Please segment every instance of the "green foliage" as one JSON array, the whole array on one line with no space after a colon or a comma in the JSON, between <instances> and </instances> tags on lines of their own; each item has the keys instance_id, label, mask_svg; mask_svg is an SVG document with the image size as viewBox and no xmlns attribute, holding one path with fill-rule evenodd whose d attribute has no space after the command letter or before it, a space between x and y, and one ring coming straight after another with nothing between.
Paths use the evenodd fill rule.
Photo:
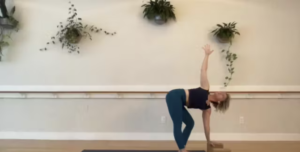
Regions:
<instances>
[{"instance_id":1,"label":"green foliage","mask_svg":"<svg viewBox=\"0 0 300 152\"><path fill-rule=\"evenodd\" d=\"M7 7L5 5L5 1L3 1L1 0L0 4L1 14L2 12L2 17L0 17L0 26L6 29L13 29L17 28L17 27L19 23L20 22L16 20L13 16L16 10L16 9L15 5L8 13Z\"/></svg>"},{"instance_id":2,"label":"green foliage","mask_svg":"<svg viewBox=\"0 0 300 152\"><path fill-rule=\"evenodd\" d=\"M2 30L0 37L1 35L0 46L0 62L2 59L3 54L2 51L3 47L9 46L9 43L7 39L11 39L10 34L11 36L11 32L9 32L6 34L2 34L3 32Z\"/></svg>"},{"instance_id":3,"label":"green foliage","mask_svg":"<svg viewBox=\"0 0 300 152\"><path fill-rule=\"evenodd\" d=\"M235 29L237 23L233 22L229 22L231 23L223 23L223 25L219 24L216 25L219 27L212 31L212 32L214 35L215 36L222 42L231 42L232 40L235 36L235 34L239 35L241 34L237 31L236 27Z\"/></svg>"},{"instance_id":4,"label":"green foliage","mask_svg":"<svg viewBox=\"0 0 300 152\"><path fill-rule=\"evenodd\" d=\"M10 12L6 12L6 14L9 16L6 18L4 17L0 19L0 22L3 24L0 24L0 61L2 60L3 52L2 54L3 47L9 46L8 38L9 39L11 39L11 35L13 30L11 29L15 29L15 31L18 31L19 20L18 22L13 16L16 10L16 9L15 5Z\"/></svg>"},{"instance_id":5,"label":"green foliage","mask_svg":"<svg viewBox=\"0 0 300 152\"><path fill-rule=\"evenodd\" d=\"M142 5L143 8L144 6L144 12L143 10L144 18L148 17L147 18L150 20L152 20L158 15L166 22L169 20L167 19L172 19L176 20L176 17L174 11L175 8L171 4L169 1L163 0L151 0L146 4Z\"/></svg>"},{"instance_id":6,"label":"green foliage","mask_svg":"<svg viewBox=\"0 0 300 152\"><path fill-rule=\"evenodd\" d=\"M9 18L8 18L11 23L13 27L13 28L17 28L18 24L19 26L19 21L14 18L13 15L15 13L16 9L15 5L10 12L9 14Z\"/></svg>"},{"instance_id":7,"label":"green foliage","mask_svg":"<svg viewBox=\"0 0 300 152\"><path fill-rule=\"evenodd\" d=\"M226 77L225 78L224 86L227 87L232 79L233 74L235 73L235 69L233 66L234 61L238 58L236 54L231 52L230 49L232 45L232 40L235 36L235 34L240 35L240 34L236 28L236 24L235 22L232 22L228 23L223 23L223 25L219 24L216 25L219 27L212 31L213 35L217 37L220 42L225 43L230 43L228 49L226 50L222 50L222 54L223 52L225 54L226 64L227 69L228 73Z\"/></svg>"},{"instance_id":8,"label":"green foliage","mask_svg":"<svg viewBox=\"0 0 300 152\"><path fill-rule=\"evenodd\" d=\"M231 45L230 45L227 51L223 50L222 49L222 53L224 53L226 57L225 58L227 62L226 64L228 72L227 77L226 75L224 85L225 87L229 85L229 84L232 79L232 75L234 74L235 70L235 68L233 66L234 61L238 58L236 54L235 53L231 53L229 50Z\"/></svg>"},{"instance_id":9,"label":"green foliage","mask_svg":"<svg viewBox=\"0 0 300 152\"><path fill-rule=\"evenodd\" d=\"M2 56L3 56L2 52L2 48L9 45L9 43L5 41L0 41L0 61L2 61Z\"/></svg>"},{"instance_id":10,"label":"green foliage","mask_svg":"<svg viewBox=\"0 0 300 152\"><path fill-rule=\"evenodd\" d=\"M80 42L80 41L82 37L89 37L90 40L92 40L92 36L91 36L90 32L97 33L103 32L107 35L115 35L116 33L117 32L112 33L105 31L102 30L102 29L92 25L93 26L87 25L83 25L82 20L82 18L79 18L77 12L77 8L76 10L75 5L70 2L69 1L70 5L69 12L70 16L67 20L66 24L65 25L61 22L57 25L58 31L56 35L57 36L52 36L50 41L46 43L48 45L57 43L56 40L62 45L62 50L65 46L69 51L67 52L71 53L75 52L80 53L79 49L81 48L76 45ZM44 51L48 50L46 46L45 48L41 48L40 51Z\"/></svg>"}]
</instances>

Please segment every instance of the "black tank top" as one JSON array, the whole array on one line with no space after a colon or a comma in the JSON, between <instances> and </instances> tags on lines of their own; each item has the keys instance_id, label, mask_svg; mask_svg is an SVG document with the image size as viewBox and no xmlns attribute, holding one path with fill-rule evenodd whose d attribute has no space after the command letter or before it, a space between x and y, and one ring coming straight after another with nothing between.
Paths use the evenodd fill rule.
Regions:
<instances>
[{"instance_id":1,"label":"black tank top","mask_svg":"<svg viewBox=\"0 0 300 152\"><path fill-rule=\"evenodd\" d=\"M187 90L189 91L189 105L186 107L191 108L195 108L203 110L209 109L210 107L210 105L207 105L206 101L208 100L209 90L201 89L203 88L200 87L191 89Z\"/></svg>"}]
</instances>

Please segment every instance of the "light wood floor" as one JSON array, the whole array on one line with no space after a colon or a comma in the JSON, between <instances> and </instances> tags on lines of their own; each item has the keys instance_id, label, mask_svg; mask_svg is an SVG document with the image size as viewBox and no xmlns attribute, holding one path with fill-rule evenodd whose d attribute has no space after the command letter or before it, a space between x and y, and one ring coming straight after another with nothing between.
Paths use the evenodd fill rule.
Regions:
<instances>
[{"instance_id":1,"label":"light wood floor","mask_svg":"<svg viewBox=\"0 0 300 152\"><path fill-rule=\"evenodd\" d=\"M176 144L172 141L136 141L42 141L38 140L34 141L30 140L0 140L0 152L80 152L84 149L103 149L126 150L176 150ZM230 148L234 152L300 152L300 141L298 142L223 142L226 148ZM193 150L206 150L206 142L189 142L186 149Z\"/></svg>"}]
</instances>

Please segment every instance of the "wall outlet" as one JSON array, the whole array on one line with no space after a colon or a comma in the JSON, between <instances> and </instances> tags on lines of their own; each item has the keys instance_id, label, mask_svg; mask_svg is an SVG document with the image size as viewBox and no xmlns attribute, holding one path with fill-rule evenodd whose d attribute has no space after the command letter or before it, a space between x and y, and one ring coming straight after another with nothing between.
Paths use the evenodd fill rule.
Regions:
<instances>
[{"instance_id":1,"label":"wall outlet","mask_svg":"<svg viewBox=\"0 0 300 152\"><path fill-rule=\"evenodd\" d=\"M166 123L166 118L167 120L166 116L161 116L161 122L162 124Z\"/></svg>"},{"instance_id":2,"label":"wall outlet","mask_svg":"<svg viewBox=\"0 0 300 152\"><path fill-rule=\"evenodd\" d=\"M245 123L244 117L242 116L241 117L240 115L239 122L241 125Z\"/></svg>"}]
</instances>

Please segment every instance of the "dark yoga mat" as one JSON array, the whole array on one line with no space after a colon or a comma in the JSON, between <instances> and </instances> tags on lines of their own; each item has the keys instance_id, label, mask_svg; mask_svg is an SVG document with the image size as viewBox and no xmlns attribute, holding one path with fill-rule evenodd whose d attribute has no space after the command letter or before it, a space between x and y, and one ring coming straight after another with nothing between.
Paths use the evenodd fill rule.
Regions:
<instances>
[{"instance_id":1,"label":"dark yoga mat","mask_svg":"<svg viewBox=\"0 0 300 152\"><path fill-rule=\"evenodd\" d=\"M81 152L178 152L178 150L84 150ZM196 150L192 151L194 150L188 152L206 152L202 150L197 151L199 150L195 151Z\"/></svg>"}]
</instances>

